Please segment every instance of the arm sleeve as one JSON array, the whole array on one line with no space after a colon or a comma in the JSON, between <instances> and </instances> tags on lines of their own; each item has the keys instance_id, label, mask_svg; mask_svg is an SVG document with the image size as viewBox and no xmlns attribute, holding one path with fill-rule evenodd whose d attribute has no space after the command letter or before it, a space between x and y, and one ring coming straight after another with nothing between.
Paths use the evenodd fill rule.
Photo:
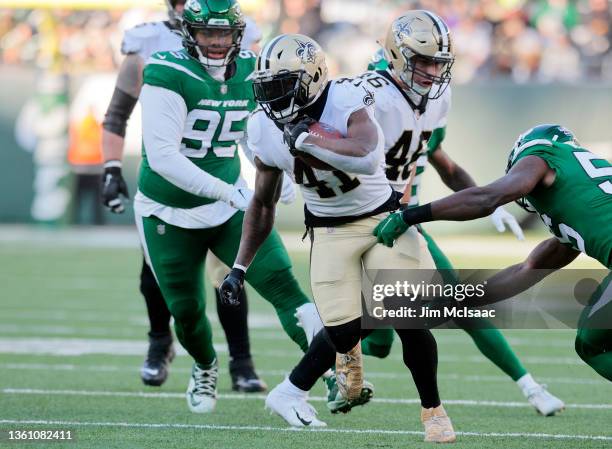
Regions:
<instances>
[{"instance_id":1,"label":"arm sleeve","mask_svg":"<svg viewBox=\"0 0 612 449\"><path fill-rule=\"evenodd\" d=\"M255 154L254 153L249 146L247 137L243 137L240 141L239 144L248 160L253 165L255 164L254 161Z\"/></svg>"},{"instance_id":2,"label":"arm sleeve","mask_svg":"<svg viewBox=\"0 0 612 449\"><path fill-rule=\"evenodd\" d=\"M246 144L243 148L247 157L254 162L255 157L259 158L264 164L270 167L277 167L269 150L270 143L266 144L263 139L261 131L266 122L266 118L263 117L263 111L257 110L251 114L247 122Z\"/></svg>"},{"instance_id":3,"label":"arm sleeve","mask_svg":"<svg viewBox=\"0 0 612 449\"><path fill-rule=\"evenodd\" d=\"M446 131L446 126L434 129L430 137L427 142L427 154L430 155L436 151L440 146L445 137Z\"/></svg>"},{"instance_id":4,"label":"arm sleeve","mask_svg":"<svg viewBox=\"0 0 612 449\"><path fill-rule=\"evenodd\" d=\"M377 145L375 149L366 155L361 157L341 155L313 144L301 143L299 137L295 147L309 154L339 170L356 174L373 175L381 164L384 156L383 148L384 140L380 126L372 116L371 112L368 108L368 113L373 121L377 129L378 139Z\"/></svg>"},{"instance_id":5,"label":"arm sleeve","mask_svg":"<svg viewBox=\"0 0 612 449\"><path fill-rule=\"evenodd\" d=\"M310 144L302 144L299 149L309 154L339 170L351 173L369 175L371 175L375 173L380 162L382 153L378 151L373 151L362 157L356 157L337 154L326 149Z\"/></svg>"},{"instance_id":6,"label":"arm sleeve","mask_svg":"<svg viewBox=\"0 0 612 449\"><path fill-rule=\"evenodd\" d=\"M188 192L200 196L229 202L233 190L232 186L200 169L179 151L184 125L187 115L187 108L181 96L171 90L148 85L144 85L141 93L143 140L148 163L153 170L171 183Z\"/></svg>"}]
</instances>

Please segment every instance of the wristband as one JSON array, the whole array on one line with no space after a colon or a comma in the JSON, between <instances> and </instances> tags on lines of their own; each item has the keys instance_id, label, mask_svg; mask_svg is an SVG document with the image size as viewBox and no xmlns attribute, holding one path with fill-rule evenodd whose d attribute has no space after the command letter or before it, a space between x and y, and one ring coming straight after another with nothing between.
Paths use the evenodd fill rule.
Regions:
<instances>
[{"instance_id":1,"label":"wristband","mask_svg":"<svg viewBox=\"0 0 612 449\"><path fill-rule=\"evenodd\" d=\"M401 212L403 221L409 226L420 223L432 221L431 203L428 203L422 206L413 207L405 210Z\"/></svg>"},{"instance_id":2,"label":"wristband","mask_svg":"<svg viewBox=\"0 0 612 449\"><path fill-rule=\"evenodd\" d=\"M303 132L296 138L294 146L297 150L307 151L305 150L313 145L305 144L304 145L304 140L310 136L309 132Z\"/></svg>"},{"instance_id":3,"label":"wristband","mask_svg":"<svg viewBox=\"0 0 612 449\"><path fill-rule=\"evenodd\" d=\"M104 163L104 168L117 168L121 169L122 167L122 163L120 160L112 159L114 160L109 160Z\"/></svg>"},{"instance_id":4,"label":"wristband","mask_svg":"<svg viewBox=\"0 0 612 449\"><path fill-rule=\"evenodd\" d=\"M246 273L246 272L248 268L247 267L237 263L235 263L232 268L238 269L241 270Z\"/></svg>"}]
</instances>

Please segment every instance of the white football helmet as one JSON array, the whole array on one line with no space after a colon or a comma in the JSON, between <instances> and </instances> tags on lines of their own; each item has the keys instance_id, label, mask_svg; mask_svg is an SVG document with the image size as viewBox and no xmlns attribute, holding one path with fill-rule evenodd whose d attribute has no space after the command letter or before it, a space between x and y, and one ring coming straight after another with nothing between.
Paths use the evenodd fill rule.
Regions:
<instances>
[{"instance_id":1,"label":"white football helmet","mask_svg":"<svg viewBox=\"0 0 612 449\"><path fill-rule=\"evenodd\" d=\"M440 17L433 13L423 10L414 10L394 20L389 29L384 44L385 57L390 63L393 74L407 85L409 90L423 97L427 96L430 99L439 98L447 87L451 79L451 68L454 61L451 38L448 27ZM438 74L431 74L417 68L416 63L419 59L436 64ZM433 83L429 86L421 85L415 82L415 73L421 78L427 78Z\"/></svg>"},{"instance_id":2,"label":"white football helmet","mask_svg":"<svg viewBox=\"0 0 612 449\"><path fill-rule=\"evenodd\" d=\"M257 60L256 69L253 75L253 89L255 98L269 118L280 123L286 123L296 118L299 112L316 101L322 93L327 82L327 69L324 52L316 41L306 36L298 34L283 34L272 39L261 51Z\"/></svg>"}]
</instances>

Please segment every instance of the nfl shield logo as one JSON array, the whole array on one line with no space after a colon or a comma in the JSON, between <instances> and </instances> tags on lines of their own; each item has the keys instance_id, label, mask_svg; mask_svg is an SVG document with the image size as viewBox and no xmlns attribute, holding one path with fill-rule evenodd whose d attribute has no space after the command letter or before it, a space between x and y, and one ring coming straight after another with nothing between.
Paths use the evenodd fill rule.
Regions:
<instances>
[{"instance_id":1,"label":"nfl shield logo","mask_svg":"<svg viewBox=\"0 0 612 449\"><path fill-rule=\"evenodd\" d=\"M165 225L164 224L161 224L157 225L157 233L160 235L164 235L166 231Z\"/></svg>"},{"instance_id":2,"label":"nfl shield logo","mask_svg":"<svg viewBox=\"0 0 612 449\"><path fill-rule=\"evenodd\" d=\"M220 87L220 93L224 95L227 94L228 90L228 89L227 85L223 84Z\"/></svg>"}]
</instances>

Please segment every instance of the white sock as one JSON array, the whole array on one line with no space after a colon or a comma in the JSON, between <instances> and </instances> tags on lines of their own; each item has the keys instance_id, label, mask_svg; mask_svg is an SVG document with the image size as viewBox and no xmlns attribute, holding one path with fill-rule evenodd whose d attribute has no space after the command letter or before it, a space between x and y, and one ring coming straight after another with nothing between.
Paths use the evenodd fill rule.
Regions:
<instances>
[{"instance_id":1,"label":"white sock","mask_svg":"<svg viewBox=\"0 0 612 449\"><path fill-rule=\"evenodd\" d=\"M531 375L531 374L527 373L516 381L516 382L518 386L522 391L525 396L527 396L529 391L535 387L539 386L539 384L535 381Z\"/></svg>"},{"instance_id":2,"label":"white sock","mask_svg":"<svg viewBox=\"0 0 612 449\"><path fill-rule=\"evenodd\" d=\"M304 391L293 384L289 379L289 377L286 377L283 382L279 385L284 392L292 396L304 398L308 396L308 391Z\"/></svg>"}]
</instances>

